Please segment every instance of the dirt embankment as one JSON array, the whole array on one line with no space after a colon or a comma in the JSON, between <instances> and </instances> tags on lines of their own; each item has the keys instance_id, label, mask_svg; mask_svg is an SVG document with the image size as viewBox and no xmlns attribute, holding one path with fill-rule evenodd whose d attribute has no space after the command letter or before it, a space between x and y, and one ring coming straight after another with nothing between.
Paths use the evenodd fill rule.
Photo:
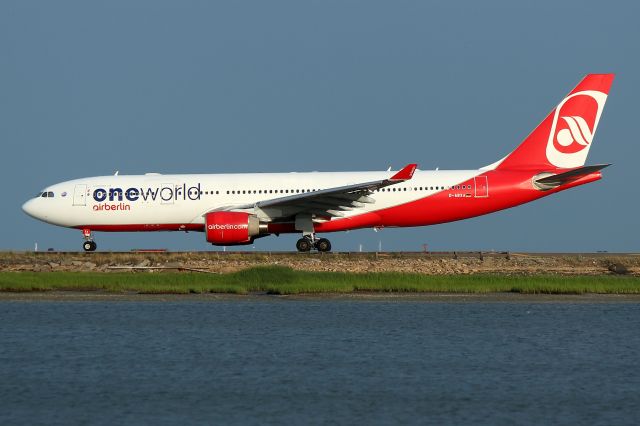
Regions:
<instances>
[{"instance_id":1,"label":"dirt embankment","mask_svg":"<svg viewBox=\"0 0 640 426\"><path fill-rule=\"evenodd\" d=\"M296 270L346 272L405 272L427 274L463 274L486 273L521 274L607 274L617 273L640 275L640 254L537 254L515 253L338 253L321 254L203 252L183 253L22 253L0 252L0 271L30 271L37 272L60 271L89 271L102 272L184 270L198 270L210 272L231 272L262 265L277 265L288 266Z\"/></svg>"}]
</instances>

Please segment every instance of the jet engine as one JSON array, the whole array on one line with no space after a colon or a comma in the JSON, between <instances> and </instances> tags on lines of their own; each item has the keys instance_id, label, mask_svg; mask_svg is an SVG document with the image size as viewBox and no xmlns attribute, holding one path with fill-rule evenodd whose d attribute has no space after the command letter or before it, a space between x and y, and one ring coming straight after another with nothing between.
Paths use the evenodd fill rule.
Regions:
<instances>
[{"instance_id":1,"label":"jet engine","mask_svg":"<svg viewBox=\"0 0 640 426\"><path fill-rule=\"evenodd\" d=\"M235 212L221 211L219 212L212 212L205 215L205 222L206 240L215 245L236 245L251 244L255 238L266 235L268 232L266 223L260 223L259 219L254 215L242 212Z\"/></svg>"}]
</instances>

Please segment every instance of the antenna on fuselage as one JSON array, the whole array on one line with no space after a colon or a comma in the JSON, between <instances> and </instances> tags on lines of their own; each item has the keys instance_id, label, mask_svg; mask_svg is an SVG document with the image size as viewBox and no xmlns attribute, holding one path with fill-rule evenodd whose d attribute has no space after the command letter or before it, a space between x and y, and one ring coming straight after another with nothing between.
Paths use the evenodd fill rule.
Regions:
<instances>
[{"instance_id":1,"label":"antenna on fuselage","mask_svg":"<svg viewBox=\"0 0 640 426\"><path fill-rule=\"evenodd\" d=\"M119 172L119 170L116 170L114 174L114 176L118 176Z\"/></svg>"}]
</instances>

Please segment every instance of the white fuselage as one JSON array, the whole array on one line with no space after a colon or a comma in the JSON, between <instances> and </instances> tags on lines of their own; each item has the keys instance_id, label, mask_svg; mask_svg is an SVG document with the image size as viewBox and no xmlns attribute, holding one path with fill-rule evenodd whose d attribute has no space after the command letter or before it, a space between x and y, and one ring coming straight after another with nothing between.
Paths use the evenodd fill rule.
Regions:
<instances>
[{"instance_id":1,"label":"white fuselage","mask_svg":"<svg viewBox=\"0 0 640 426\"><path fill-rule=\"evenodd\" d=\"M391 172L336 172L223 174L131 175L91 177L67 181L47 187L43 192L52 193L54 197L37 197L28 201L23 207L28 214L49 223L66 227L79 227L101 225L175 224L203 224L205 213L222 208L255 203L260 201L357 183L386 179ZM477 170L461 171L416 171L412 179L375 192L371 196L375 201L353 210L342 212L345 217L383 209L406 203L432 195L482 173ZM274 218L260 217L267 221Z\"/></svg>"}]
</instances>

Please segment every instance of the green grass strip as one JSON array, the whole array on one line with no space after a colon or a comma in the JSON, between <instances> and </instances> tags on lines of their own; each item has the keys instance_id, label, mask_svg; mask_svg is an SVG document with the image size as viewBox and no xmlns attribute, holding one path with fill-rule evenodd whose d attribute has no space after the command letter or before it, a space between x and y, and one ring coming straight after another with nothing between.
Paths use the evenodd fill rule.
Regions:
<instances>
[{"instance_id":1,"label":"green grass strip","mask_svg":"<svg viewBox=\"0 0 640 426\"><path fill-rule=\"evenodd\" d=\"M265 292L273 294L376 292L476 293L494 293L507 292L533 294L578 294L589 293L612 294L640 294L640 277L607 275L591 276L569 275L429 275L393 272L385 273L316 272L296 271L287 267L270 266L252 268L229 274L175 273L128 273L62 272L0 272L0 291L28 292L33 291L84 291L131 292L151 294L214 293L228 293L243 294L251 292Z\"/></svg>"}]
</instances>

